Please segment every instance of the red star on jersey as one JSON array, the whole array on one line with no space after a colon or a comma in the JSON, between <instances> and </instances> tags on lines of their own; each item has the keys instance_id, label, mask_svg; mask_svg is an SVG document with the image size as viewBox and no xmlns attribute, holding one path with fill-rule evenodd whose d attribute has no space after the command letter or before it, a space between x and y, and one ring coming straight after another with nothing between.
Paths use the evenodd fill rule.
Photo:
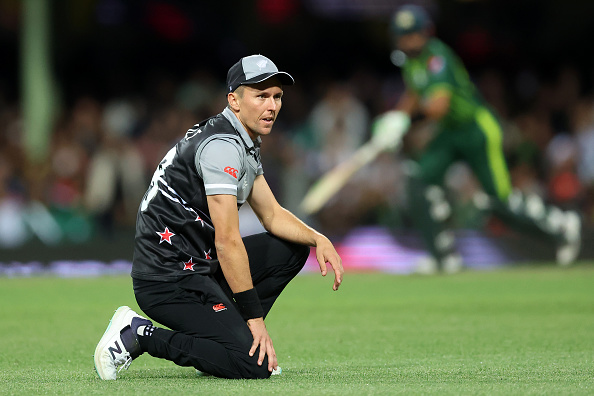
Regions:
<instances>
[{"instance_id":1,"label":"red star on jersey","mask_svg":"<svg viewBox=\"0 0 594 396\"><path fill-rule=\"evenodd\" d=\"M195 220L196 221L200 221L203 227L204 227L204 220L202 219L201 218L198 214L197 217Z\"/></svg>"},{"instance_id":2,"label":"red star on jersey","mask_svg":"<svg viewBox=\"0 0 594 396\"><path fill-rule=\"evenodd\" d=\"M193 266L197 263L193 263L192 256L189 261L183 263L184 265L183 271L184 270L189 270L194 271Z\"/></svg>"},{"instance_id":3,"label":"red star on jersey","mask_svg":"<svg viewBox=\"0 0 594 396\"><path fill-rule=\"evenodd\" d=\"M210 248L208 252L204 252L205 255L205 259L209 260L213 258L210 256L211 250Z\"/></svg>"},{"instance_id":4,"label":"red star on jersey","mask_svg":"<svg viewBox=\"0 0 594 396\"><path fill-rule=\"evenodd\" d=\"M156 232L160 237L161 238L159 242L159 244L160 244L165 241L172 245L171 238L172 236L177 235L169 231L168 227L167 226L163 232Z\"/></svg>"}]
</instances>

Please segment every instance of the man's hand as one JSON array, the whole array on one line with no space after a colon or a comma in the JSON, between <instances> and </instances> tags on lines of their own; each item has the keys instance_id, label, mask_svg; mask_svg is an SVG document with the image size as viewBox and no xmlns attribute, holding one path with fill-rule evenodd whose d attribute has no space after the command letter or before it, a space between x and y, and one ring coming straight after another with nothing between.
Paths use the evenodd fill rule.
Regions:
<instances>
[{"instance_id":1,"label":"man's hand","mask_svg":"<svg viewBox=\"0 0 594 396\"><path fill-rule=\"evenodd\" d=\"M401 142L404 135L407 132L410 125L410 118L408 114L402 111L389 111L378 118L373 125L371 142L377 147L387 151L395 150Z\"/></svg>"},{"instance_id":2,"label":"man's hand","mask_svg":"<svg viewBox=\"0 0 594 396\"><path fill-rule=\"evenodd\" d=\"M271 372L278 367L277 357L274 349L272 341L267 331L263 318L259 318L249 319L247 322L249 328L252 333L253 339L253 343L248 355L253 356L258 347L260 347L258 361L258 365L262 365L262 364L267 354L268 358L268 370Z\"/></svg>"},{"instance_id":3,"label":"man's hand","mask_svg":"<svg viewBox=\"0 0 594 396\"><path fill-rule=\"evenodd\" d=\"M326 263L330 264L335 274L335 278L333 286L334 291L338 290L343 278L344 270L342 265L342 261L331 242L324 236L321 234L316 243L316 257L319 264L322 276L326 276L327 272L327 267Z\"/></svg>"}]
</instances>

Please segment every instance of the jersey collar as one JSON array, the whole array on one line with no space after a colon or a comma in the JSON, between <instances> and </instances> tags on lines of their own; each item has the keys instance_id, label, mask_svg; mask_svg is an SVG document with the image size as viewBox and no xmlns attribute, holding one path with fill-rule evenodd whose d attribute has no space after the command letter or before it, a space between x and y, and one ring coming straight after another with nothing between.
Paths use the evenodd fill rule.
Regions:
<instances>
[{"instance_id":1,"label":"jersey collar","mask_svg":"<svg viewBox=\"0 0 594 396\"><path fill-rule=\"evenodd\" d=\"M254 146L259 147L261 143L261 138L259 135L254 142L252 140L247 132L244 127L232 111L227 107L222 112L223 116L227 119L238 132L245 144L249 148L253 148Z\"/></svg>"}]
</instances>

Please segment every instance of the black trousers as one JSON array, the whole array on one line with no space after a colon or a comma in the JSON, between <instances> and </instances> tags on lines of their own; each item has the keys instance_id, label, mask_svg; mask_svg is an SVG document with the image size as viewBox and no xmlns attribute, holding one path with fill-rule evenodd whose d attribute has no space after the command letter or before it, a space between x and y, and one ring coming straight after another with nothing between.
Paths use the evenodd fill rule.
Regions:
<instances>
[{"instance_id":1,"label":"black trousers","mask_svg":"<svg viewBox=\"0 0 594 396\"><path fill-rule=\"evenodd\" d=\"M220 269L215 275L190 275L175 283L133 280L135 296L139 306L149 318L172 330L158 328L149 336L138 337L141 348L152 356L167 359L181 366L191 366L204 372L223 378L266 378L270 376L267 358L261 366L257 366L258 350L251 358L248 354L254 338L232 298L232 292ZM249 236L243 239L249 259L252 279L266 315L286 285L302 270L309 253L309 247L290 243L266 233Z\"/></svg>"}]
</instances>

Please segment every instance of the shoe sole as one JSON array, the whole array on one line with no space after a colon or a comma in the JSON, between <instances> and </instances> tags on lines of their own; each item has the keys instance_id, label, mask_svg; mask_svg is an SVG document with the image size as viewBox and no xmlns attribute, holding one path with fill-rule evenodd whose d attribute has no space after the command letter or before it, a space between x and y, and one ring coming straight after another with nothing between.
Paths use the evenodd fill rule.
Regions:
<instances>
[{"instance_id":1,"label":"shoe sole","mask_svg":"<svg viewBox=\"0 0 594 396\"><path fill-rule=\"evenodd\" d=\"M99 377L103 380L109 380L113 378L107 378L106 373L102 372L100 361L101 352L107 345L114 336L114 331L117 331L117 336L121 330L135 315L131 308L127 306L120 306L115 312L110 321L106 329L95 350L94 359L95 369ZM132 314L127 323L126 316L131 313Z\"/></svg>"}]
</instances>

